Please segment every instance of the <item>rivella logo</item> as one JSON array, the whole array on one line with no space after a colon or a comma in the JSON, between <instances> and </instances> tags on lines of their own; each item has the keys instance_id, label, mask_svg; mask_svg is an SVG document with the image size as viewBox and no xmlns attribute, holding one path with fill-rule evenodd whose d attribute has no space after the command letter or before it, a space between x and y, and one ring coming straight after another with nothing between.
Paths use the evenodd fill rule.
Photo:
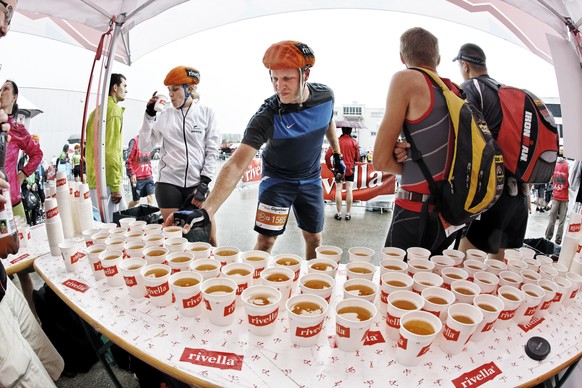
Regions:
<instances>
[{"instance_id":1,"label":"rivella logo","mask_svg":"<svg viewBox=\"0 0 582 388\"><path fill-rule=\"evenodd\" d=\"M63 285L76 291L83 293L87 291L90 287L87 285L83 283L70 279L63 281Z\"/></svg>"},{"instance_id":2,"label":"rivella logo","mask_svg":"<svg viewBox=\"0 0 582 388\"><path fill-rule=\"evenodd\" d=\"M261 316L258 316L248 315L248 323L254 326L266 326L272 323L277 319L278 315L278 311L279 309L278 308L269 314Z\"/></svg>"},{"instance_id":3,"label":"rivella logo","mask_svg":"<svg viewBox=\"0 0 582 388\"><path fill-rule=\"evenodd\" d=\"M320 322L320 323L314 326L308 327L297 327L296 330L296 336L306 338L312 337L318 335L321 331L323 327L323 321Z\"/></svg>"},{"instance_id":4,"label":"rivella logo","mask_svg":"<svg viewBox=\"0 0 582 388\"><path fill-rule=\"evenodd\" d=\"M478 367L452 380L452 382L456 388L471 388L478 387L491 380L502 373L501 371L494 362L492 362Z\"/></svg>"},{"instance_id":5,"label":"rivella logo","mask_svg":"<svg viewBox=\"0 0 582 388\"><path fill-rule=\"evenodd\" d=\"M180 362L188 362L193 364L211 367L225 370L228 369L236 370L240 371L242 369L244 356L233 353L213 351L203 349L185 348L180 358Z\"/></svg>"},{"instance_id":6,"label":"rivella logo","mask_svg":"<svg viewBox=\"0 0 582 388\"><path fill-rule=\"evenodd\" d=\"M58 209L58 207L54 207L56 208L51 209L46 212L46 217L47 219L51 219L59 214Z\"/></svg>"}]
</instances>

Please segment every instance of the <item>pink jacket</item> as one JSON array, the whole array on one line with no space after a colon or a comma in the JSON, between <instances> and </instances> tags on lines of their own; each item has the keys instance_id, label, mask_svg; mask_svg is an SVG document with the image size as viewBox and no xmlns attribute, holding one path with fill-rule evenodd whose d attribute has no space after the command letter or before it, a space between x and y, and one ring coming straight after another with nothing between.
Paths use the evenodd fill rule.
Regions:
<instances>
[{"instance_id":1,"label":"pink jacket","mask_svg":"<svg viewBox=\"0 0 582 388\"><path fill-rule=\"evenodd\" d=\"M11 138L7 148L5 168L10 188L11 201L13 206L17 204L21 201L21 190L17 177L18 173L17 168L18 168L19 152L22 150L25 154L29 156L29 160L22 170L27 177L35 172L43 157L43 153L40 147L39 143L35 142L32 137L23 124L16 122L12 116L9 118L10 130L8 133Z\"/></svg>"}]
</instances>

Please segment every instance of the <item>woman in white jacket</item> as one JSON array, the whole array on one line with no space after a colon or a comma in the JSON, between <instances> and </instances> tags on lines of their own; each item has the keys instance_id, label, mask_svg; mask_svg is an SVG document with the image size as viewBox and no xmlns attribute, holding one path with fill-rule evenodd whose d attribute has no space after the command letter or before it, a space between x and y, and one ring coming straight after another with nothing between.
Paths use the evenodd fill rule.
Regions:
<instances>
[{"instance_id":1,"label":"woman in white jacket","mask_svg":"<svg viewBox=\"0 0 582 388\"><path fill-rule=\"evenodd\" d=\"M191 204L199 208L208 194L208 186L214 177L218 160L221 137L217 127L214 110L199 103L197 88L201 74L193 67L179 66L171 70L163 81L167 87L172 106L158 114L154 108L157 99L156 92L148 102L143 124L139 134L140 150L151 150L161 142L159 167L155 193L157 202L164 220L171 214L183 207L186 200L190 195L194 194ZM216 247L215 223L212 222L210 243Z\"/></svg>"}]
</instances>

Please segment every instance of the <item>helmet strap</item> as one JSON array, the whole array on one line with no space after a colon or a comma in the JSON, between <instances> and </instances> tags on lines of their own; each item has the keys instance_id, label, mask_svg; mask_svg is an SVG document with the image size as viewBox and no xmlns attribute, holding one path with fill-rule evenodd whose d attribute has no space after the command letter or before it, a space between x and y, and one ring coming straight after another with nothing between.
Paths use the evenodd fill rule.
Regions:
<instances>
[{"instance_id":1,"label":"helmet strap","mask_svg":"<svg viewBox=\"0 0 582 388\"><path fill-rule=\"evenodd\" d=\"M183 84L182 87L184 91L185 97L183 102L179 109L182 109L187 101L187 100L190 96L191 95L186 84Z\"/></svg>"}]
</instances>

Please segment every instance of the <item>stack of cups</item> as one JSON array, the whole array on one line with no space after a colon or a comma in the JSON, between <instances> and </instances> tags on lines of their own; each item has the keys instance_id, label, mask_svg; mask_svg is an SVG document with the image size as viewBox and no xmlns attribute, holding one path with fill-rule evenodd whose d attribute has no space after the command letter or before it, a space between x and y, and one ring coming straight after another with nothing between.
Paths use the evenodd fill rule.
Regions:
<instances>
[{"instance_id":1,"label":"stack of cups","mask_svg":"<svg viewBox=\"0 0 582 388\"><path fill-rule=\"evenodd\" d=\"M69 185L68 184L65 171L59 171L57 174L57 188L56 197L60 214L63 233L65 238L73 238L75 234L71 204Z\"/></svg>"},{"instance_id":2,"label":"stack of cups","mask_svg":"<svg viewBox=\"0 0 582 388\"><path fill-rule=\"evenodd\" d=\"M30 227L27 223L26 220L20 217L15 217L16 228L18 232L19 244L20 248L24 248L28 247L30 238Z\"/></svg>"},{"instance_id":3,"label":"stack of cups","mask_svg":"<svg viewBox=\"0 0 582 388\"><path fill-rule=\"evenodd\" d=\"M74 234L77 235L81 233L85 229L81 229L80 221L79 219L81 215L80 212L80 199L79 182L71 181L71 186L73 194L71 197L71 201L72 207L71 206L73 221Z\"/></svg>"},{"instance_id":4,"label":"stack of cups","mask_svg":"<svg viewBox=\"0 0 582 388\"><path fill-rule=\"evenodd\" d=\"M89 229L94 227L93 214L92 203L91 201L89 188L87 183L79 184L80 188L80 192L79 205L78 209L79 217L80 229L83 230Z\"/></svg>"},{"instance_id":5,"label":"stack of cups","mask_svg":"<svg viewBox=\"0 0 582 388\"><path fill-rule=\"evenodd\" d=\"M57 200L54 198L48 198L45 200L46 222L46 229L50 250L52 256L60 256L59 242L60 243L64 241L64 237L61 219L59 213L57 205Z\"/></svg>"}]
</instances>

